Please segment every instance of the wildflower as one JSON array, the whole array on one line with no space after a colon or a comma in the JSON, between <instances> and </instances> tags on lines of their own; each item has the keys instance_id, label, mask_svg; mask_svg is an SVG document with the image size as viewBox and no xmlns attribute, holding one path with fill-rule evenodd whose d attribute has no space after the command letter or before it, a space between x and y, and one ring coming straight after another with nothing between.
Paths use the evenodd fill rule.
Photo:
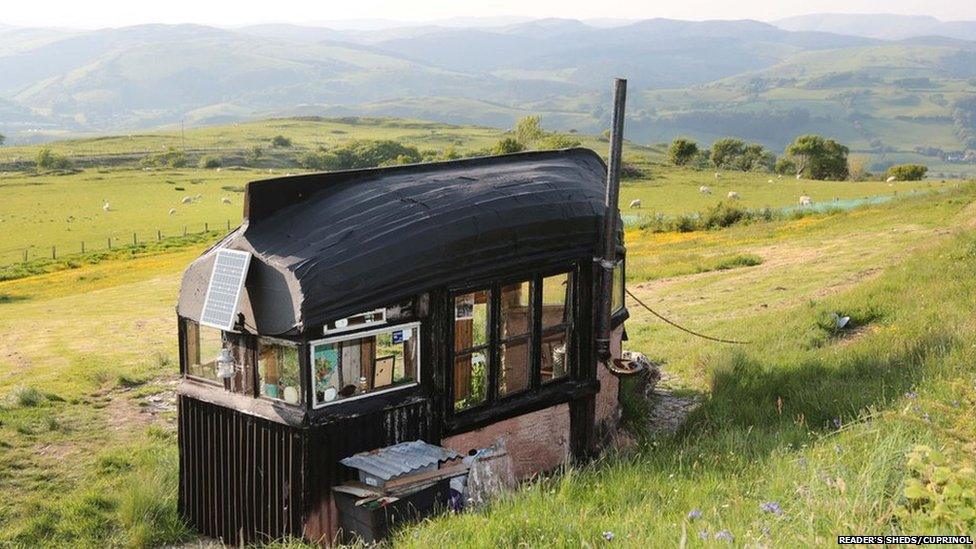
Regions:
<instances>
[{"instance_id":1,"label":"wildflower","mask_svg":"<svg viewBox=\"0 0 976 549\"><path fill-rule=\"evenodd\" d=\"M614 533L610 531L605 531L602 533L602 537L607 541L612 541L614 538Z\"/></svg>"},{"instance_id":2,"label":"wildflower","mask_svg":"<svg viewBox=\"0 0 976 549\"><path fill-rule=\"evenodd\" d=\"M770 502L765 502L760 505L761 510L768 513L772 513L778 515L782 515L783 511L779 503L775 501L768 501Z\"/></svg>"},{"instance_id":3,"label":"wildflower","mask_svg":"<svg viewBox=\"0 0 976 549\"><path fill-rule=\"evenodd\" d=\"M702 512L698 509L693 509L687 514L687 518L690 520L695 520L701 517L702 516Z\"/></svg>"},{"instance_id":4,"label":"wildflower","mask_svg":"<svg viewBox=\"0 0 976 549\"><path fill-rule=\"evenodd\" d=\"M913 399L917 397L918 395L917 393L913 391L909 391L904 394L905 397L909 399Z\"/></svg>"},{"instance_id":5,"label":"wildflower","mask_svg":"<svg viewBox=\"0 0 976 549\"><path fill-rule=\"evenodd\" d=\"M722 530L714 534L714 538L717 540L722 540L730 542L734 541L734 536L727 530Z\"/></svg>"},{"instance_id":6,"label":"wildflower","mask_svg":"<svg viewBox=\"0 0 976 549\"><path fill-rule=\"evenodd\" d=\"M840 429L842 425L840 418L834 418L833 421L835 428Z\"/></svg>"},{"instance_id":7,"label":"wildflower","mask_svg":"<svg viewBox=\"0 0 976 549\"><path fill-rule=\"evenodd\" d=\"M698 532L698 535L699 539L703 540L707 540L709 538L709 534L707 530L702 530Z\"/></svg>"}]
</instances>

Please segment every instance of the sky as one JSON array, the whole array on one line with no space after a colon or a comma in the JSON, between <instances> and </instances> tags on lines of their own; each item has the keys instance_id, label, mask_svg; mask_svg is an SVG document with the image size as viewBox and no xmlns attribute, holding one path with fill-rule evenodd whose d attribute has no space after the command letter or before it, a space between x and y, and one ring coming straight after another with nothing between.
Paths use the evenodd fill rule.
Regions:
<instances>
[{"instance_id":1,"label":"sky","mask_svg":"<svg viewBox=\"0 0 976 549\"><path fill-rule=\"evenodd\" d=\"M709 19L753 19L770 21L789 16L813 13L889 13L933 16L945 20L976 19L976 0L736 0L685 0L664 2L651 0L492 0L469 1L449 0L368 0L341 1L277 0L273 2L252 2L237 0L84 0L34 0L27 2L8 0L0 11L0 23L10 25L91 28L150 23L194 23L227 26L272 22L306 24L330 23L336 28L347 22L349 26L362 26L362 19L381 19L412 23L458 17L499 17L503 16L556 17L583 19L641 19L659 17L696 20Z\"/></svg>"}]
</instances>

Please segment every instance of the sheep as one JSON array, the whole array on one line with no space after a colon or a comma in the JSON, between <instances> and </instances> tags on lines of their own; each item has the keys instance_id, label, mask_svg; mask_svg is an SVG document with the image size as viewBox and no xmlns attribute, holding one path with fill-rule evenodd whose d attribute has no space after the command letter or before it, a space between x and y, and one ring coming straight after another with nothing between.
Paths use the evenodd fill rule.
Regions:
<instances>
[{"instance_id":1,"label":"sheep","mask_svg":"<svg viewBox=\"0 0 976 549\"><path fill-rule=\"evenodd\" d=\"M783 175L782 177L782 174L778 174L777 179L782 179Z\"/></svg>"},{"instance_id":2,"label":"sheep","mask_svg":"<svg viewBox=\"0 0 976 549\"><path fill-rule=\"evenodd\" d=\"M642 204L641 199L635 199L630 202L629 207L633 209L640 209Z\"/></svg>"},{"instance_id":3,"label":"sheep","mask_svg":"<svg viewBox=\"0 0 976 549\"><path fill-rule=\"evenodd\" d=\"M771 183L769 184L773 183L773 180L772 179L768 179L767 183Z\"/></svg>"},{"instance_id":4,"label":"sheep","mask_svg":"<svg viewBox=\"0 0 976 549\"><path fill-rule=\"evenodd\" d=\"M707 186L703 185L699 187L699 192L702 194L712 194L712 190Z\"/></svg>"},{"instance_id":5,"label":"sheep","mask_svg":"<svg viewBox=\"0 0 976 549\"><path fill-rule=\"evenodd\" d=\"M892 183L896 181L897 180L896 176L889 176L886 180L887 183Z\"/></svg>"},{"instance_id":6,"label":"sheep","mask_svg":"<svg viewBox=\"0 0 976 549\"><path fill-rule=\"evenodd\" d=\"M190 204L192 201L191 197L187 196L186 196L182 198L181 203L184 204Z\"/></svg>"},{"instance_id":7,"label":"sheep","mask_svg":"<svg viewBox=\"0 0 976 549\"><path fill-rule=\"evenodd\" d=\"M740 196L738 192L734 191L729 191L726 198L736 200L740 199Z\"/></svg>"},{"instance_id":8,"label":"sheep","mask_svg":"<svg viewBox=\"0 0 976 549\"><path fill-rule=\"evenodd\" d=\"M796 180L802 180L802 175L801 173L797 173L796 176Z\"/></svg>"},{"instance_id":9,"label":"sheep","mask_svg":"<svg viewBox=\"0 0 976 549\"><path fill-rule=\"evenodd\" d=\"M800 196L798 202L800 206L812 206L813 202L812 198L809 196Z\"/></svg>"},{"instance_id":10,"label":"sheep","mask_svg":"<svg viewBox=\"0 0 976 549\"><path fill-rule=\"evenodd\" d=\"M112 210L110 203L106 200L104 202L102 207L103 211L108 212Z\"/></svg>"},{"instance_id":11,"label":"sheep","mask_svg":"<svg viewBox=\"0 0 976 549\"><path fill-rule=\"evenodd\" d=\"M228 197L223 197L222 196L221 201L223 204L232 204L232 202L230 198Z\"/></svg>"},{"instance_id":12,"label":"sheep","mask_svg":"<svg viewBox=\"0 0 976 549\"><path fill-rule=\"evenodd\" d=\"M170 214L168 215L174 215L176 214L176 210L175 208L171 208L168 213Z\"/></svg>"},{"instance_id":13,"label":"sheep","mask_svg":"<svg viewBox=\"0 0 976 549\"><path fill-rule=\"evenodd\" d=\"M715 179L719 179L721 178L721 174L719 172L715 172L714 177Z\"/></svg>"},{"instance_id":14,"label":"sheep","mask_svg":"<svg viewBox=\"0 0 976 549\"><path fill-rule=\"evenodd\" d=\"M201 200L202 198L202 194L198 194L193 198L196 200Z\"/></svg>"}]
</instances>

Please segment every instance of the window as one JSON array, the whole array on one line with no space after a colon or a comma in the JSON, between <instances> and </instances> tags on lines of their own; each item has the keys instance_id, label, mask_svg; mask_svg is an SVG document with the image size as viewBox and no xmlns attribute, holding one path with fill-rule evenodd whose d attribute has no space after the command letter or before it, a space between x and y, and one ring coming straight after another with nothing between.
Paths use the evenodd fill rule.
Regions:
<instances>
[{"instance_id":1,"label":"window","mask_svg":"<svg viewBox=\"0 0 976 549\"><path fill-rule=\"evenodd\" d=\"M484 403L487 397L488 375L489 329L489 313L490 291L485 290L456 296L454 300L454 398L455 410L462 410Z\"/></svg>"},{"instance_id":2,"label":"window","mask_svg":"<svg viewBox=\"0 0 976 549\"><path fill-rule=\"evenodd\" d=\"M298 347L295 343L267 338L259 338L257 359L258 371L258 392L260 396L283 401L290 404L299 404L301 400L301 386L299 374L299 360Z\"/></svg>"},{"instance_id":3,"label":"window","mask_svg":"<svg viewBox=\"0 0 976 549\"><path fill-rule=\"evenodd\" d=\"M189 320L185 320L185 353L186 359L185 374L189 376L219 383L224 383L217 375L217 361L223 348L230 347L226 342L221 330L204 326Z\"/></svg>"},{"instance_id":4,"label":"window","mask_svg":"<svg viewBox=\"0 0 976 549\"><path fill-rule=\"evenodd\" d=\"M574 293L574 278L571 271L507 284L454 296L453 390L455 411L461 411L537 387L543 383L568 377L572 360Z\"/></svg>"},{"instance_id":5,"label":"window","mask_svg":"<svg viewBox=\"0 0 976 549\"><path fill-rule=\"evenodd\" d=\"M531 281L525 281L501 287L500 296L500 364L498 386L498 395L503 396L527 389L530 385L531 368L530 343L534 317L531 305Z\"/></svg>"},{"instance_id":6,"label":"window","mask_svg":"<svg viewBox=\"0 0 976 549\"><path fill-rule=\"evenodd\" d=\"M420 323L413 323L323 340L312 344L311 359L314 405L318 407L340 400L354 398L416 384L419 374L420 348Z\"/></svg>"},{"instance_id":7,"label":"window","mask_svg":"<svg viewBox=\"0 0 976 549\"><path fill-rule=\"evenodd\" d=\"M573 324L572 313L573 278L571 273L563 273L542 279L542 307L541 376L543 382L564 377L568 374L569 352L569 345L571 341Z\"/></svg>"},{"instance_id":8,"label":"window","mask_svg":"<svg viewBox=\"0 0 976 549\"><path fill-rule=\"evenodd\" d=\"M614 267L612 274L612 288L611 313L615 313L624 309L625 305L625 269L624 260L622 257Z\"/></svg>"}]
</instances>

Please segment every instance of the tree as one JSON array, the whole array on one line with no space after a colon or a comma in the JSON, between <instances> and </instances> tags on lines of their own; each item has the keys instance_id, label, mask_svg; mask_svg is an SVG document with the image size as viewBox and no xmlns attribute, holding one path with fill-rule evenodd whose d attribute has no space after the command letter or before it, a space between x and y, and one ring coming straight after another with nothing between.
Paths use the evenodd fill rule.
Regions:
<instances>
[{"instance_id":1,"label":"tree","mask_svg":"<svg viewBox=\"0 0 976 549\"><path fill-rule=\"evenodd\" d=\"M568 136L562 134L552 133L541 138L538 141L535 148L542 150L552 150L572 148L580 146L581 142Z\"/></svg>"},{"instance_id":2,"label":"tree","mask_svg":"<svg viewBox=\"0 0 976 549\"><path fill-rule=\"evenodd\" d=\"M263 155L263 149L259 145L255 145L249 149L245 155L245 159L247 163L252 165L257 163L261 159Z\"/></svg>"},{"instance_id":3,"label":"tree","mask_svg":"<svg viewBox=\"0 0 976 549\"><path fill-rule=\"evenodd\" d=\"M4 144L6 137L5 135L1 134L0 135L0 146L2 146Z\"/></svg>"},{"instance_id":4,"label":"tree","mask_svg":"<svg viewBox=\"0 0 976 549\"><path fill-rule=\"evenodd\" d=\"M668 158L671 163L678 166L686 165L693 161L699 152L697 144L693 141L683 138L675 138L672 142L668 150Z\"/></svg>"},{"instance_id":5,"label":"tree","mask_svg":"<svg viewBox=\"0 0 976 549\"><path fill-rule=\"evenodd\" d=\"M353 169L372 167L397 163L413 163L418 162L423 158L420 152L416 147L404 145L396 141L388 140L355 140L331 149L321 149L297 155L297 161L304 167L309 169L328 170Z\"/></svg>"},{"instance_id":6,"label":"tree","mask_svg":"<svg viewBox=\"0 0 976 549\"><path fill-rule=\"evenodd\" d=\"M927 166L916 164L904 164L890 167L887 171L887 176L891 177L895 177L897 181L918 181L924 178L928 170Z\"/></svg>"},{"instance_id":7,"label":"tree","mask_svg":"<svg viewBox=\"0 0 976 549\"><path fill-rule=\"evenodd\" d=\"M221 167L222 163L220 158L215 156L202 156L199 161L199 167L205 169L213 169Z\"/></svg>"},{"instance_id":8,"label":"tree","mask_svg":"<svg viewBox=\"0 0 976 549\"><path fill-rule=\"evenodd\" d=\"M848 158L848 179L852 181L862 181L868 177L868 168L870 161L868 157L864 155L850 155Z\"/></svg>"},{"instance_id":9,"label":"tree","mask_svg":"<svg viewBox=\"0 0 976 549\"><path fill-rule=\"evenodd\" d=\"M847 160L849 149L833 140L816 135L804 135L798 137L785 151L786 155L792 157L798 172L811 179L822 180L828 179L837 180L845 180L848 174Z\"/></svg>"},{"instance_id":10,"label":"tree","mask_svg":"<svg viewBox=\"0 0 976 549\"><path fill-rule=\"evenodd\" d=\"M711 151L711 159L712 163L716 168L733 169L738 169L735 165L736 161L743 153L745 148L745 144L742 140L733 138L724 138L715 141L712 146Z\"/></svg>"},{"instance_id":11,"label":"tree","mask_svg":"<svg viewBox=\"0 0 976 549\"><path fill-rule=\"evenodd\" d=\"M282 135L276 135L271 139L271 144L273 148L288 148L292 147L292 143L291 139L286 137Z\"/></svg>"},{"instance_id":12,"label":"tree","mask_svg":"<svg viewBox=\"0 0 976 549\"><path fill-rule=\"evenodd\" d=\"M176 149L172 147L168 147L164 152L154 153L148 155L141 160L141 164L146 167L160 167L181 168L187 166L187 158L184 152Z\"/></svg>"},{"instance_id":13,"label":"tree","mask_svg":"<svg viewBox=\"0 0 976 549\"><path fill-rule=\"evenodd\" d=\"M524 145L531 143L543 137L545 133L541 126L541 117L538 115L528 115L518 119L513 130L516 140Z\"/></svg>"},{"instance_id":14,"label":"tree","mask_svg":"<svg viewBox=\"0 0 976 549\"><path fill-rule=\"evenodd\" d=\"M72 168L72 163L69 158L58 154L54 152L49 148L45 147L38 152L35 158L36 167L39 169L50 170L65 170Z\"/></svg>"},{"instance_id":15,"label":"tree","mask_svg":"<svg viewBox=\"0 0 976 549\"><path fill-rule=\"evenodd\" d=\"M776 156L758 143L746 144L741 140L734 138L723 138L714 142L711 151L711 160L714 167L724 169L744 171L770 171L774 169L776 161Z\"/></svg>"},{"instance_id":16,"label":"tree","mask_svg":"<svg viewBox=\"0 0 976 549\"><path fill-rule=\"evenodd\" d=\"M516 153L524 150L526 148L517 139L509 137L500 140L491 148L491 153L495 155Z\"/></svg>"}]
</instances>

